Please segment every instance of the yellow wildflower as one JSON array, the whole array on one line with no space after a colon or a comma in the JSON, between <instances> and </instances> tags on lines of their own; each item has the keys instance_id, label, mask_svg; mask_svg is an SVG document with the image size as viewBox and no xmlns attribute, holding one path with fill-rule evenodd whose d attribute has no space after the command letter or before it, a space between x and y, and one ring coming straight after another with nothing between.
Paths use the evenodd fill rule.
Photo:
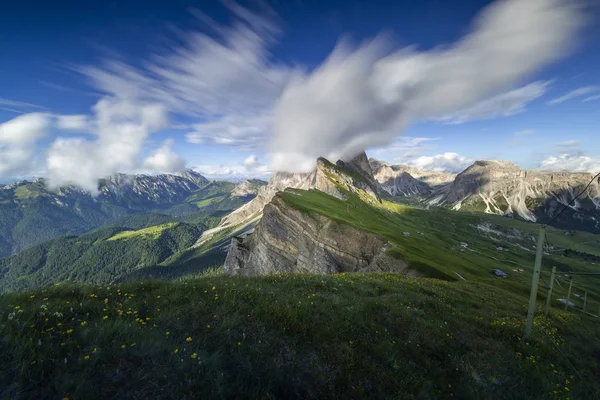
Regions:
<instances>
[{"instance_id":1,"label":"yellow wildflower","mask_svg":"<svg viewBox=\"0 0 600 400\"><path fill-rule=\"evenodd\" d=\"M67 334L71 334L73 331L73 329L70 329L66 331Z\"/></svg>"},{"instance_id":2,"label":"yellow wildflower","mask_svg":"<svg viewBox=\"0 0 600 400\"><path fill-rule=\"evenodd\" d=\"M192 340L192 338L191 337L187 337L186 340L186 342L191 342Z\"/></svg>"},{"instance_id":3,"label":"yellow wildflower","mask_svg":"<svg viewBox=\"0 0 600 400\"><path fill-rule=\"evenodd\" d=\"M125 343L124 345L123 343L121 346L122 349L125 349L126 347Z\"/></svg>"},{"instance_id":4,"label":"yellow wildflower","mask_svg":"<svg viewBox=\"0 0 600 400\"><path fill-rule=\"evenodd\" d=\"M195 353L194 352L191 356L192 359L196 359L197 358L197 354Z\"/></svg>"},{"instance_id":5,"label":"yellow wildflower","mask_svg":"<svg viewBox=\"0 0 600 400\"><path fill-rule=\"evenodd\" d=\"M90 356L89 355L85 355L87 356L84 356L84 360L89 360Z\"/></svg>"},{"instance_id":6,"label":"yellow wildflower","mask_svg":"<svg viewBox=\"0 0 600 400\"><path fill-rule=\"evenodd\" d=\"M177 348L172 352L175 354L179 353L178 352L178 349Z\"/></svg>"},{"instance_id":7,"label":"yellow wildflower","mask_svg":"<svg viewBox=\"0 0 600 400\"><path fill-rule=\"evenodd\" d=\"M105 320L109 318L106 314L103 318L103 320Z\"/></svg>"},{"instance_id":8,"label":"yellow wildflower","mask_svg":"<svg viewBox=\"0 0 600 400\"><path fill-rule=\"evenodd\" d=\"M82 321L81 324L82 327L84 327L88 324L87 323L86 321Z\"/></svg>"}]
</instances>

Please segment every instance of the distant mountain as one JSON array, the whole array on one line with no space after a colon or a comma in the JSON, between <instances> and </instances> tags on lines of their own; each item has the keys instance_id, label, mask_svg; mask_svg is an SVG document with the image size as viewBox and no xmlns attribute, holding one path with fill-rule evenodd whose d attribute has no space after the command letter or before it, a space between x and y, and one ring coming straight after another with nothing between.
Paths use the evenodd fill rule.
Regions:
<instances>
[{"instance_id":1,"label":"distant mountain","mask_svg":"<svg viewBox=\"0 0 600 400\"><path fill-rule=\"evenodd\" d=\"M256 195L261 187L267 185L268 182L262 180L256 179L251 179L249 180L245 180L237 184L231 192L232 196L241 197L252 195Z\"/></svg>"},{"instance_id":2,"label":"distant mountain","mask_svg":"<svg viewBox=\"0 0 600 400\"><path fill-rule=\"evenodd\" d=\"M363 190L374 201L380 201L377 194L380 190L379 185L373 176L366 154L364 152L347 161L339 160L335 165L323 158L318 158L316 169L308 173L299 173L277 172L273 175L267 185L263 186L258 190L256 198L224 217L219 226L224 228L241 224L260 216L265 205L271 201L277 192L283 191L287 188L308 189L316 189L338 197L342 196L331 180L338 182L350 191Z\"/></svg>"},{"instance_id":3,"label":"distant mountain","mask_svg":"<svg viewBox=\"0 0 600 400\"><path fill-rule=\"evenodd\" d=\"M0 187L0 257L5 256L58 237L68 235L80 235L103 226L113 226L133 214L145 214L137 217L133 227L144 227L156 222L179 221L214 224L206 219L212 217L215 223L224 215L240 207L255 196L251 193L241 196L231 195L236 185L230 182L210 181L200 174L190 170L177 175L165 174L153 176L145 175L129 175L119 174L99 181L99 194L94 196L72 185L55 189L48 188L44 179L37 179L33 182L21 181ZM260 181L253 181L253 187L260 187ZM159 219L156 214L162 215Z\"/></svg>"},{"instance_id":4,"label":"distant mountain","mask_svg":"<svg viewBox=\"0 0 600 400\"><path fill-rule=\"evenodd\" d=\"M427 172L401 165L392 165L372 158L370 162L374 171L374 175L384 190L391 195L417 199L425 205L439 206L455 210L483 212L509 216L530 221L544 223L550 220L581 191L590 181L593 175L586 173L573 173L566 171L553 172L534 170L523 170L518 165L505 161L477 161L458 175L435 172ZM600 232L600 191L598 182L594 182L581 197L552 224L562 228Z\"/></svg>"},{"instance_id":5,"label":"distant mountain","mask_svg":"<svg viewBox=\"0 0 600 400\"><path fill-rule=\"evenodd\" d=\"M404 165L392 165L383 161L372 158L369 161L375 178L380 184L383 190L394 196L427 196L440 189L444 186L454 181L456 174L440 172L428 172Z\"/></svg>"},{"instance_id":6,"label":"distant mountain","mask_svg":"<svg viewBox=\"0 0 600 400\"><path fill-rule=\"evenodd\" d=\"M504 161L478 161L456 176L453 183L446 188L443 193L429 200L430 204L442 205L457 210L479 211L517 217L522 219L544 223L551 219L578 194L582 192L594 175L587 173L573 173L566 171L553 172L521 169L518 165ZM553 224L562 228L600 232L600 186L596 180Z\"/></svg>"}]
</instances>

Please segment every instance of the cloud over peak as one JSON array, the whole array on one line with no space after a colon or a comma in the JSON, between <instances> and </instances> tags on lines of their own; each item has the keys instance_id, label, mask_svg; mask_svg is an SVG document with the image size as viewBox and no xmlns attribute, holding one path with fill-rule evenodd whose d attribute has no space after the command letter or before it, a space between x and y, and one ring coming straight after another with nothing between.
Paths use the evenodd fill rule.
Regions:
<instances>
[{"instance_id":1,"label":"cloud over peak","mask_svg":"<svg viewBox=\"0 0 600 400\"><path fill-rule=\"evenodd\" d=\"M310 75L298 75L288 84L276 107L274 133L270 145L273 156L273 166L277 169L305 171L312 167L312 160L319 156L335 159L349 156L366 148L385 145L411 121L442 117L466 109L483 100L491 99L480 108L458 117L458 121L464 121L474 116L479 118L498 114L497 102L502 104L503 113L518 113L523 107L523 96L526 101L539 96L545 89L545 83L535 83L525 87L526 96L518 92L512 92L499 99L493 97L519 83L542 67L567 54L583 19L579 8L557 0L509 0L494 2L484 10L475 21L472 32L447 48L422 52L412 49L406 49L385 55L385 40L377 39L352 51L342 42L325 62Z\"/></svg>"}]
</instances>

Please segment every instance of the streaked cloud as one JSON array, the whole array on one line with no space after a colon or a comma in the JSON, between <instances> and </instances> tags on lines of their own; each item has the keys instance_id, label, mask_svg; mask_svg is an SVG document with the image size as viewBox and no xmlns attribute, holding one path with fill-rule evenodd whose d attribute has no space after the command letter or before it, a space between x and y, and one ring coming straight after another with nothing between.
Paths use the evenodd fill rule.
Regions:
<instances>
[{"instance_id":1,"label":"streaked cloud","mask_svg":"<svg viewBox=\"0 0 600 400\"><path fill-rule=\"evenodd\" d=\"M600 92L600 86L585 86L587 87L582 87L567 93L560 97L551 100L547 103L553 105L563 103L563 102L595 93ZM590 97L583 100L585 101L589 101ZM591 97L596 97L595 95Z\"/></svg>"},{"instance_id":2,"label":"streaked cloud","mask_svg":"<svg viewBox=\"0 0 600 400\"><path fill-rule=\"evenodd\" d=\"M515 115L525 111L527 105L531 102L545 94L551 82L543 82L539 81L527 85L520 88L503 93L478 103L470 107L440 118L441 120L451 124L459 124L474 120L489 119L499 117L505 117Z\"/></svg>"}]
</instances>

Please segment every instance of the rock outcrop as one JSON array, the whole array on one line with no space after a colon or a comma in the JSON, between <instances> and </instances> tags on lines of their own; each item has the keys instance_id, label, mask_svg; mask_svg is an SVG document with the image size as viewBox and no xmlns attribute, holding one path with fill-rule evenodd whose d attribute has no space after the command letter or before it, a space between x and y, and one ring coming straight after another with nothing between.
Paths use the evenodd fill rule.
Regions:
<instances>
[{"instance_id":1,"label":"rock outcrop","mask_svg":"<svg viewBox=\"0 0 600 400\"><path fill-rule=\"evenodd\" d=\"M451 173L422 171L405 165L392 165L386 162L371 158L369 161L374 177L379 183L382 189L394 196L403 196L407 197L414 196L428 196L434 193L442 191L445 186L454 181L456 175Z\"/></svg>"},{"instance_id":2,"label":"rock outcrop","mask_svg":"<svg viewBox=\"0 0 600 400\"><path fill-rule=\"evenodd\" d=\"M254 195L257 195L258 191L259 191L260 187L264 186L268 183L266 182L255 179L250 180L245 180L237 184L232 191L231 195L235 197L242 197Z\"/></svg>"},{"instance_id":3,"label":"rock outcrop","mask_svg":"<svg viewBox=\"0 0 600 400\"><path fill-rule=\"evenodd\" d=\"M340 187L353 193L364 192L365 196L370 201L380 202L378 194L379 186L374 178L365 153L364 152L348 161L338 161L336 165L323 158L318 158L315 170L309 173L296 173L278 172L273 175L267 185L260 188L255 198L251 201L233 212L222 219L219 225L221 228L239 225L259 216L266 204L270 202L277 192L290 188L301 189L316 189L341 199L345 196Z\"/></svg>"},{"instance_id":4,"label":"rock outcrop","mask_svg":"<svg viewBox=\"0 0 600 400\"><path fill-rule=\"evenodd\" d=\"M271 178L268 184L259 189L255 198L241 207L231 213L222 219L219 225L221 227L235 226L246 222L260 215L266 204L270 202L277 192L282 191L289 187L301 189L309 189L315 187L316 179L316 172L306 173L308 174L297 173L277 172Z\"/></svg>"},{"instance_id":5,"label":"rock outcrop","mask_svg":"<svg viewBox=\"0 0 600 400\"><path fill-rule=\"evenodd\" d=\"M594 175L587 173L573 173L566 171L553 172L534 170L522 170L518 165L505 161L477 161L458 175L452 184L448 186L445 193L431 199L430 204L444 205L457 210L463 209L515 216L528 220L544 223L553 218L564 206L569 204L588 184ZM594 181L556 222L558 227L600 231L600 185Z\"/></svg>"},{"instance_id":6,"label":"rock outcrop","mask_svg":"<svg viewBox=\"0 0 600 400\"><path fill-rule=\"evenodd\" d=\"M359 230L349 225L332 220L324 216L315 214L308 215L288 205L281 196L274 196L271 202L264 207L263 216L253 233L245 238L234 238L224 265L224 271L229 274L256 275L291 273L328 274L346 272L362 272L393 271L416 275L404 261L393 258L387 254L390 244L374 234Z\"/></svg>"}]
</instances>

